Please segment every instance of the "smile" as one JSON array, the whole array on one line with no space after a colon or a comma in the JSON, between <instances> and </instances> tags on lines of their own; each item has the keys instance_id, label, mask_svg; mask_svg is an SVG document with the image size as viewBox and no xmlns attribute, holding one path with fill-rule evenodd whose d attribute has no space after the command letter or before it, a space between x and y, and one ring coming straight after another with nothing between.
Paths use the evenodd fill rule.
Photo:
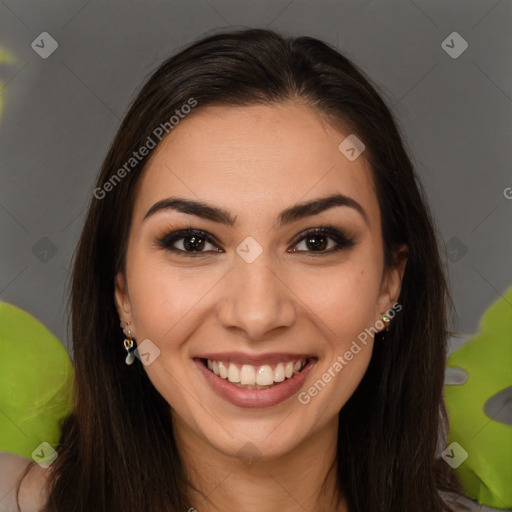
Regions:
<instances>
[{"instance_id":1,"label":"smile","mask_svg":"<svg viewBox=\"0 0 512 512\"><path fill-rule=\"evenodd\" d=\"M218 396L236 406L247 408L261 408L274 406L289 399L300 391L311 369L318 361L317 357L285 355L265 360L246 357L237 357L232 354L218 356L196 357L192 359L209 386Z\"/></svg>"}]
</instances>

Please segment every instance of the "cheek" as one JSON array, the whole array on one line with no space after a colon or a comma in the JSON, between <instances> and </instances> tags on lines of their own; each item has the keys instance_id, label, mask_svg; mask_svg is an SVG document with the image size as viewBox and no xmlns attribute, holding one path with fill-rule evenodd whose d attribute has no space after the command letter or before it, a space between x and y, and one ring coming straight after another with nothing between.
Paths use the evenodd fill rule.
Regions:
<instances>
[{"instance_id":1,"label":"cheek","mask_svg":"<svg viewBox=\"0 0 512 512\"><path fill-rule=\"evenodd\" d=\"M204 322L205 313L211 308L211 293L222 276L222 272L201 270L192 266L180 268L167 262L164 256L158 258L142 250L139 252L133 251L127 270L134 328L137 342L148 338L156 344L161 352L162 361L168 366L176 367L178 359L187 358L187 342Z\"/></svg>"},{"instance_id":2,"label":"cheek","mask_svg":"<svg viewBox=\"0 0 512 512\"><path fill-rule=\"evenodd\" d=\"M303 288L301 296L306 296L305 306L315 314L309 316L316 324L321 332L323 343L319 345L319 354L322 358L310 387L304 390L301 403L308 403L314 399L322 418L335 416L353 393L363 378L371 358L373 345L373 334L372 330L375 320L375 303L379 288L380 276L373 265L363 265L364 257L353 263L334 267L324 276L317 275L316 284L308 295Z\"/></svg>"},{"instance_id":3,"label":"cheek","mask_svg":"<svg viewBox=\"0 0 512 512\"><path fill-rule=\"evenodd\" d=\"M127 266L130 299L136 332L138 341L148 337L159 345L164 338L164 334L169 331L182 320L191 307L189 303L194 299L193 287L182 278L169 266L142 251L134 250L130 255Z\"/></svg>"},{"instance_id":4,"label":"cheek","mask_svg":"<svg viewBox=\"0 0 512 512\"><path fill-rule=\"evenodd\" d=\"M133 252L127 268L132 314L134 320L135 338L138 345L145 339L151 340L160 350L159 356L150 364L143 367L153 385L171 406L181 412L184 417L189 417L186 399L187 394L183 392L183 384L187 379L191 369L183 363L182 351L186 345L185 341L192 335L198 324L197 318L201 297L208 289L191 278L184 277L181 272L160 261L153 261L147 256Z\"/></svg>"},{"instance_id":5,"label":"cheek","mask_svg":"<svg viewBox=\"0 0 512 512\"><path fill-rule=\"evenodd\" d=\"M370 261L362 255L352 259L345 264L324 269L306 280L302 280L297 283L298 294L310 310L314 312L325 325L330 340L346 340L348 335L356 336L359 332L373 323L375 319L375 307L380 287L380 276L378 262Z\"/></svg>"}]
</instances>

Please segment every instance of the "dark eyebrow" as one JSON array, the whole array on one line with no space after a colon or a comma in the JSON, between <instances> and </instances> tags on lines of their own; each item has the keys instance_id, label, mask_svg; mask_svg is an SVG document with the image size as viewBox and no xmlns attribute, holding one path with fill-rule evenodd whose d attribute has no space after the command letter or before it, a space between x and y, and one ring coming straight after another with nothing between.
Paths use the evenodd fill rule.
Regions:
<instances>
[{"instance_id":1,"label":"dark eyebrow","mask_svg":"<svg viewBox=\"0 0 512 512\"><path fill-rule=\"evenodd\" d=\"M142 220L144 220L160 211L172 209L182 213L196 216L233 227L236 221L236 216L233 217L227 210L198 201L188 199L171 197L159 201L150 208ZM328 209L339 206L343 206L352 208L359 212L368 225L368 218L364 209L358 202L347 196L340 194L335 194L327 197L318 198L308 202L299 203L284 210L279 216L277 222L278 226L283 226L299 220L306 217L316 215Z\"/></svg>"},{"instance_id":2,"label":"dark eyebrow","mask_svg":"<svg viewBox=\"0 0 512 512\"><path fill-rule=\"evenodd\" d=\"M311 201L297 204L283 211L278 218L278 225L282 226L309 216L316 215L324 211L334 207L343 206L352 208L358 211L368 225L368 218L364 209L357 201L350 197L340 194L335 194L323 198L319 198Z\"/></svg>"},{"instance_id":3,"label":"dark eyebrow","mask_svg":"<svg viewBox=\"0 0 512 512\"><path fill-rule=\"evenodd\" d=\"M228 211L221 208L209 205L203 202L187 199L170 197L159 201L150 208L142 220L144 220L160 211L169 209L184 213L231 226L234 226L237 217L232 217Z\"/></svg>"}]
</instances>

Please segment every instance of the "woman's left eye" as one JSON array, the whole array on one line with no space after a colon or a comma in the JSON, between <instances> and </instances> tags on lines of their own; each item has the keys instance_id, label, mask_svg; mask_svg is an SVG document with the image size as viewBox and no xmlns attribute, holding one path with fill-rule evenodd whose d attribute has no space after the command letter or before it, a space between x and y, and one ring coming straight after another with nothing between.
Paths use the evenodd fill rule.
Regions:
<instances>
[{"instance_id":1,"label":"woman's left eye","mask_svg":"<svg viewBox=\"0 0 512 512\"><path fill-rule=\"evenodd\" d=\"M307 231L299 240L299 242L308 248L312 248L312 250L300 251L302 250L294 250L290 252L307 252L325 254L329 254L345 248L351 247L356 244L353 239L346 236L336 229L329 227L320 227ZM329 246L328 239L335 242L333 245ZM295 246L299 245L297 242Z\"/></svg>"},{"instance_id":2,"label":"woman's left eye","mask_svg":"<svg viewBox=\"0 0 512 512\"><path fill-rule=\"evenodd\" d=\"M220 252L225 252L218 248L213 239L207 232L201 230L189 229L171 232L158 240L157 245L171 251L188 256L197 256L205 253ZM297 247L302 244L307 249L294 249L289 251L293 253L298 252L325 254L329 254L345 248L351 247L356 244L353 240L334 228L328 227L322 227L309 230L300 237L293 247ZM209 243L213 249L206 249ZM329 244L328 240L335 242L333 244Z\"/></svg>"}]
</instances>

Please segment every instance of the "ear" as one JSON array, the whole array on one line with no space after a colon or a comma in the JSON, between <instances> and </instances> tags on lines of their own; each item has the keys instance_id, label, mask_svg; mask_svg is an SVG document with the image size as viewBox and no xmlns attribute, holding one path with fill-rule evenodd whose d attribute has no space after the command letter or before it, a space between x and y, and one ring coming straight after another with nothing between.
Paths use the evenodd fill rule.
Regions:
<instances>
[{"instance_id":1,"label":"ear","mask_svg":"<svg viewBox=\"0 0 512 512\"><path fill-rule=\"evenodd\" d=\"M115 279L115 287L114 298L116 307L119 317L120 321L126 321L130 320L131 316L131 305L128 293L124 275L122 272L117 272Z\"/></svg>"},{"instance_id":2,"label":"ear","mask_svg":"<svg viewBox=\"0 0 512 512\"><path fill-rule=\"evenodd\" d=\"M398 299L400 294L403 276L405 272L408 256L408 249L407 245L403 244L394 252L394 264L386 272L382 279L381 290L377 302L377 319L380 319L380 315L391 309Z\"/></svg>"}]
</instances>

